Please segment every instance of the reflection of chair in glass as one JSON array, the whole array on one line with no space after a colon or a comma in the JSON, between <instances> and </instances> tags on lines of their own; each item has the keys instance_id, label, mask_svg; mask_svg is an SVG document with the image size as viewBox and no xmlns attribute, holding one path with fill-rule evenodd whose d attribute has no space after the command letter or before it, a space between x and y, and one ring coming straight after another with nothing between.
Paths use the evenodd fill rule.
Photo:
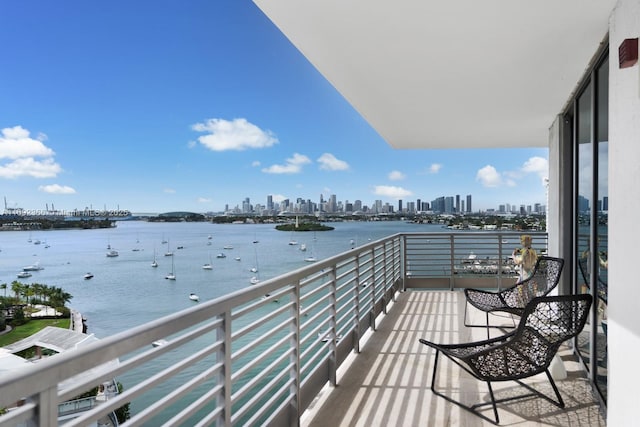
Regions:
<instances>
[{"instance_id":1,"label":"reflection of chair in glass","mask_svg":"<svg viewBox=\"0 0 640 427\"><path fill-rule=\"evenodd\" d=\"M494 422L476 410L482 406L492 404L496 425L499 421L496 403L532 396L543 397L563 409L564 402L549 372L550 363L563 342L579 334L585 325L592 301L592 296L585 294L566 296L551 296L534 298L526 307L516 330L500 337L476 342L457 344L436 344L420 338L420 342L436 350L431 389L437 395L472 412L481 417ZM478 380L487 382L491 401L467 406L437 391L435 387L437 363L440 352ZM496 400L490 382L514 380L533 393ZM556 395L557 401L539 392L520 380L542 373L546 373Z\"/></svg>"},{"instance_id":2,"label":"reflection of chair in glass","mask_svg":"<svg viewBox=\"0 0 640 427\"><path fill-rule=\"evenodd\" d=\"M466 301L465 305L464 322L465 326L478 327L486 327L488 336L490 327L499 327L489 325L489 313L504 312L520 316L523 312L526 305L534 298L546 295L557 286L564 263L563 259L544 256L540 256L537 261L533 272L529 278L520 281L511 287L497 292L474 289L464 289ZM469 324L467 320L467 303L484 312L486 320L486 325Z\"/></svg>"},{"instance_id":3,"label":"reflection of chair in glass","mask_svg":"<svg viewBox=\"0 0 640 427\"><path fill-rule=\"evenodd\" d=\"M583 278L585 286L590 289L591 285L589 280L590 276L588 265L588 259L584 257L579 259L578 263L579 269ZM608 283L604 282L600 276L598 276L597 285L597 294L600 299L607 305Z\"/></svg>"}]
</instances>

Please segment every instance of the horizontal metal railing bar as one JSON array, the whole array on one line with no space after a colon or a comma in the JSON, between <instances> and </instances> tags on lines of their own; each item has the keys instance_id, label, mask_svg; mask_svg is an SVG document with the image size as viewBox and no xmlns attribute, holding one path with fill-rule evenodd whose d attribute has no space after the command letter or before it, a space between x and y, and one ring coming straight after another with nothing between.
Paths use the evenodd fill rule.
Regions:
<instances>
[{"instance_id":1,"label":"horizontal metal railing bar","mask_svg":"<svg viewBox=\"0 0 640 427\"><path fill-rule=\"evenodd\" d=\"M358 278L357 276L353 276L341 283L336 287L336 291L339 293L343 292L343 291L347 292L350 290L358 287Z\"/></svg>"},{"instance_id":2,"label":"horizontal metal railing bar","mask_svg":"<svg viewBox=\"0 0 640 427\"><path fill-rule=\"evenodd\" d=\"M317 350L317 345L321 340L320 335L321 335L320 331L323 325L319 325L318 327L313 329L305 338L305 345L308 345L305 349L301 351L300 355L300 359L304 361L304 364L314 359L314 354Z\"/></svg>"},{"instance_id":3,"label":"horizontal metal railing bar","mask_svg":"<svg viewBox=\"0 0 640 427\"><path fill-rule=\"evenodd\" d=\"M278 394L273 395L261 409L252 417L250 419L247 423L249 425L253 425L267 410L278 398ZM272 415L272 417L285 407L285 406L289 405L289 399L281 403L280 407L275 410L270 411ZM294 382L292 379L283 385L282 389L285 390L291 387ZM269 425L269 419L266 420L266 425Z\"/></svg>"},{"instance_id":4,"label":"horizontal metal railing bar","mask_svg":"<svg viewBox=\"0 0 640 427\"><path fill-rule=\"evenodd\" d=\"M322 316L330 311L330 307L325 307L323 310L318 312L311 318L301 326L301 330L307 331L311 334L320 332L325 325L330 321L330 316ZM301 344L305 344L309 337L301 337ZM315 324L317 320L318 324L309 330L308 331L309 325ZM321 317L324 321L320 321Z\"/></svg>"},{"instance_id":5,"label":"horizontal metal railing bar","mask_svg":"<svg viewBox=\"0 0 640 427\"><path fill-rule=\"evenodd\" d=\"M357 270L357 266L353 265L352 267L344 271L339 269L337 270L338 272L336 275L336 281L340 281L345 278L353 275Z\"/></svg>"},{"instance_id":6,"label":"horizontal metal railing bar","mask_svg":"<svg viewBox=\"0 0 640 427\"><path fill-rule=\"evenodd\" d=\"M326 284L328 284L325 282L315 288L310 290L300 297L306 300L307 300L322 292L327 289L326 288Z\"/></svg>"},{"instance_id":7,"label":"horizontal metal railing bar","mask_svg":"<svg viewBox=\"0 0 640 427\"><path fill-rule=\"evenodd\" d=\"M270 348L263 351L255 358L251 360L245 365L235 371L232 375L232 380L235 380L246 377L244 376L251 371L261 362L268 358L270 354L268 350L271 350L276 348L280 348L294 336L295 334L292 332L283 337L271 346ZM235 393L232 394L232 399L236 400L236 396L241 397L241 391L245 388L243 387ZM283 352L282 357L289 354L295 350L289 348Z\"/></svg>"},{"instance_id":8,"label":"horizontal metal railing bar","mask_svg":"<svg viewBox=\"0 0 640 427\"><path fill-rule=\"evenodd\" d=\"M328 294L324 294L307 306L307 311L312 311L318 307L323 305L323 303L326 303L330 296ZM315 319L317 316L317 314L311 317L311 319ZM327 305L326 304L325 309L329 306ZM327 290L323 288L323 290L325 290L326 291Z\"/></svg>"},{"instance_id":9,"label":"horizontal metal railing bar","mask_svg":"<svg viewBox=\"0 0 640 427\"><path fill-rule=\"evenodd\" d=\"M279 394L272 392L273 387L278 384L278 382L282 381L289 376L289 369L284 369L276 375L266 384L261 387L259 392L254 394L247 401L243 407L234 414L234 418L236 419L244 417L248 412L259 413L260 410L253 410L256 404L258 403L266 397ZM269 410L270 405L263 402L262 407ZM294 365L292 364L287 367L290 368ZM246 424L251 424L250 422Z\"/></svg>"},{"instance_id":10,"label":"horizontal metal railing bar","mask_svg":"<svg viewBox=\"0 0 640 427\"><path fill-rule=\"evenodd\" d=\"M0 426L5 427L14 427L20 423L28 421L36 417L36 413L37 405L32 402L27 402L22 406L11 410L1 416L0 417Z\"/></svg>"},{"instance_id":11,"label":"horizontal metal railing bar","mask_svg":"<svg viewBox=\"0 0 640 427\"><path fill-rule=\"evenodd\" d=\"M217 407L210 412L205 414L205 416L196 423L193 427L201 427L213 425L223 416L225 409L224 407ZM176 425L169 420L168 422L163 425L167 426Z\"/></svg>"},{"instance_id":12,"label":"horizontal metal railing bar","mask_svg":"<svg viewBox=\"0 0 640 427\"><path fill-rule=\"evenodd\" d=\"M216 321L206 323L175 338L161 346L151 348L124 361L120 361L116 367L111 370L108 374L104 373L92 376L88 376L82 379L72 387L58 393L59 399L65 400L95 386L102 381L110 379L118 376L157 357L162 354L179 347L185 343L214 330L221 324L217 318ZM222 341L214 343L212 348L216 350L216 344L221 347Z\"/></svg>"},{"instance_id":13,"label":"horizontal metal railing bar","mask_svg":"<svg viewBox=\"0 0 640 427\"><path fill-rule=\"evenodd\" d=\"M288 308L290 303L283 305L278 305L279 308L276 310L267 310L268 314L264 317L260 319L255 320L233 331L232 336L234 340L240 338L253 330L261 323L267 322L271 320L276 317ZM263 304L253 307L257 309L260 307L273 306L272 303L265 298ZM233 317L233 320L237 321L241 319L248 319L250 314L245 312L243 316L237 316Z\"/></svg>"},{"instance_id":14,"label":"horizontal metal railing bar","mask_svg":"<svg viewBox=\"0 0 640 427\"><path fill-rule=\"evenodd\" d=\"M293 303L288 303L278 307L278 309L274 310L268 312L265 316L255 320L234 332L232 332L232 339L235 341L250 333L256 329L263 324L271 321L289 310Z\"/></svg>"},{"instance_id":15,"label":"horizontal metal railing bar","mask_svg":"<svg viewBox=\"0 0 640 427\"><path fill-rule=\"evenodd\" d=\"M218 395L222 392L223 388L222 386L217 386L203 394L186 407L184 410L177 414L165 423L164 425L170 426L177 425L181 425L189 418L193 416L192 414L204 408L207 404L216 399ZM219 417L222 412L223 408L222 406L214 408L213 412L217 414L213 419Z\"/></svg>"},{"instance_id":16,"label":"horizontal metal railing bar","mask_svg":"<svg viewBox=\"0 0 640 427\"><path fill-rule=\"evenodd\" d=\"M180 399L187 393L191 391L205 382L217 376L220 370L220 364L216 364L205 370L177 387L157 401L130 418L127 422L127 425L137 426L151 419L156 415L158 411L167 407L172 403L176 402ZM89 418L86 416L80 416L69 423L69 427L86 425L87 421L95 421L99 418ZM184 408L180 413L185 412Z\"/></svg>"},{"instance_id":17,"label":"horizontal metal railing bar","mask_svg":"<svg viewBox=\"0 0 640 427\"><path fill-rule=\"evenodd\" d=\"M232 320L235 320L244 317L249 313L256 311L260 307L267 305L269 303L262 297L266 294L276 298L280 298L295 291L295 287L291 285L283 286L283 287L272 292L266 292L253 299L249 301L249 303L232 311ZM258 284L253 286L253 288L258 289L260 288L260 284Z\"/></svg>"},{"instance_id":18,"label":"horizontal metal railing bar","mask_svg":"<svg viewBox=\"0 0 640 427\"><path fill-rule=\"evenodd\" d=\"M287 360L293 354L293 350L289 350L281 355L270 363L255 376L253 377L244 385L238 390L232 394L231 398L232 402L236 402L241 399L247 396L249 392L256 389L258 383L268 377L271 372L275 370L277 366ZM253 394L246 404L236 412L239 416L245 411L251 409L249 402L254 402L260 399L264 395L269 393L269 390L265 387L260 387L257 393ZM288 375L289 370L294 366L291 362L280 371Z\"/></svg>"},{"instance_id":19,"label":"horizontal metal railing bar","mask_svg":"<svg viewBox=\"0 0 640 427\"><path fill-rule=\"evenodd\" d=\"M314 341L304 353L304 355L301 354L301 358L300 371L304 379L305 375L303 374L311 374L312 368L316 366L323 360L327 359L330 355L328 353L324 353L320 350L322 346L322 342L320 338L316 336L314 339Z\"/></svg>"},{"instance_id":20,"label":"horizontal metal railing bar","mask_svg":"<svg viewBox=\"0 0 640 427\"><path fill-rule=\"evenodd\" d=\"M278 334L284 329L289 329L291 325L291 320L288 318L281 322L271 327L264 333L249 342L245 345L234 352L232 356L232 362L235 362L243 357L247 355L256 347L266 342Z\"/></svg>"},{"instance_id":21,"label":"horizontal metal railing bar","mask_svg":"<svg viewBox=\"0 0 640 427\"><path fill-rule=\"evenodd\" d=\"M141 396L150 389L167 380L170 376L187 368L192 364L201 360L212 354L214 345L203 348L203 349L185 358L178 361L173 365L162 370L125 390L120 394L106 401L97 407L94 411L98 417L106 415L135 398ZM162 396L157 402L161 404L166 404L166 396Z\"/></svg>"}]
</instances>

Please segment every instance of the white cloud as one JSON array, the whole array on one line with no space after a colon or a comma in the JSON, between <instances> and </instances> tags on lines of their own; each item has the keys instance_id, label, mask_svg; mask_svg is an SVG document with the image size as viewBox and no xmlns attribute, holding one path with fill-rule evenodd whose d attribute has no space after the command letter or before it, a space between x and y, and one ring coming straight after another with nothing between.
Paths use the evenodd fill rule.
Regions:
<instances>
[{"instance_id":1,"label":"white cloud","mask_svg":"<svg viewBox=\"0 0 640 427\"><path fill-rule=\"evenodd\" d=\"M300 173L303 165L311 163L311 160L306 156L298 153L294 153L293 157L286 159L286 163L283 165L273 165L267 168L263 168L262 172L273 174L291 174Z\"/></svg>"},{"instance_id":2,"label":"white cloud","mask_svg":"<svg viewBox=\"0 0 640 427\"><path fill-rule=\"evenodd\" d=\"M168 194L172 194L176 193L176 190L171 188L165 188L163 191L163 192Z\"/></svg>"},{"instance_id":3,"label":"white cloud","mask_svg":"<svg viewBox=\"0 0 640 427\"><path fill-rule=\"evenodd\" d=\"M396 181L403 180L406 178L406 175L403 173L399 171L393 171L388 174L388 179L392 181Z\"/></svg>"},{"instance_id":4,"label":"white cloud","mask_svg":"<svg viewBox=\"0 0 640 427\"><path fill-rule=\"evenodd\" d=\"M208 203L212 202L212 199L207 198L203 197L198 197L197 200L198 203Z\"/></svg>"},{"instance_id":5,"label":"white cloud","mask_svg":"<svg viewBox=\"0 0 640 427\"><path fill-rule=\"evenodd\" d=\"M21 158L9 163L0 166L0 177L13 179L18 177L27 176L35 178L52 178L58 176L56 175L62 171L61 167L51 158L38 161L31 157Z\"/></svg>"},{"instance_id":6,"label":"white cloud","mask_svg":"<svg viewBox=\"0 0 640 427\"><path fill-rule=\"evenodd\" d=\"M320 165L320 169L323 170L337 171L338 170L348 170L350 165L346 162L338 159L332 154L328 153L323 153L317 160Z\"/></svg>"},{"instance_id":7,"label":"white cloud","mask_svg":"<svg viewBox=\"0 0 640 427\"><path fill-rule=\"evenodd\" d=\"M393 198L398 199L404 197L410 196L414 193L401 187L379 185L381 186L375 186L373 192L375 195Z\"/></svg>"},{"instance_id":8,"label":"white cloud","mask_svg":"<svg viewBox=\"0 0 640 427\"><path fill-rule=\"evenodd\" d=\"M39 134L37 139L31 138L28 130L18 126L10 128L5 128L1 130L0 141L0 159L9 159L6 163L0 165L0 178L9 178L13 179L24 176L36 178L49 178L57 176L63 169L54 160L55 152L43 143L47 138L45 134ZM36 158L41 158L41 160L36 160Z\"/></svg>"},{"instance_id":9,"label":"white cloud","mask_svg":"<svg viewBox=\"0 0 640 427\"><path fill-rule=\"evenodd\" d=\"M259 167L261 164L261 162L259 161L253 161L251 165L253 167Z\"/></svg>"},{"instance_id":10,"label":"white cloud","mask_svg":"<svg viewBox=\"0 0 640 427\"><path fill-rule=\"evenodd\" d=\"M429 168L429 173L433 174L437 174L442 168L443 166L442 164L434 163Z\"/></svg>"},{"instance_id":11,"label":"white cloud","mask_svg":"<svg viewBox=\"0 0 640 427\"><path fill-rule=\"evenodd\" d=\"M231 121L216 118L207 120L203 123L197 123L192 126L192 130L205 133L205 135L198 137L198 142L213 151L223 151L234 150L239 151L250 149L270 147L278 143L278 139L274 136L272 132L263 130L243 118L235 119Z\"/></svg>"},{"instance_id":12,"label":"white cloud","mask_svg":"<svg viewBox=\"0 0 640 427\"><path fill-rule=\"evenodd\" d=\"M502 179L500 175L494 167L490 165L488 165L477 171L476 180L481 182L482 185L486 187L497 187L502 185Z\"/></svg>"},{"instance_id":13,"label":"white cloud","mask_svg":"<svg viewBox=\"0 0 640 427\"><path fill-rule=\"evenodd\" d=\"M53 184L49 185L38 186L38 190L46 193L55 194L74 194L77 192L74 188L67 186L62 186L58 184Z\"/></svg>"},{"instance_id":14,"label":"white cloud","mask_svg":"<svg viewBox=\"0 0 640 427\"><path fill-rule=\"evenodd\" d=\"M272 200L277 203L279 203L286 199L287 199L287 197L283 195L279 194L276 194L272 195Z\"/></svg>"},{"instance_id":15,"label":"white cloud","mask_svg":"<svg viewBox=\"0 0 640 427\"><path fill-rule=\"evenodd\" d=\"M541 176L547 176L548 172L548 163L547 159L540 157L531 157L523 164L522 169L525 173L536 173Z\"/></svg>"},{"instance_id":16,"label":"white cloud","mask_svg":"<svg viewBox=\"0 0 640 427\"><path fill-rule=\"evenodd\" d=\"M543 186L546 184L546 180L548 176L548 160L544 158L540 157L531 157L524 163L521 169L524 173L533 173L537 174L540 178Z\"/></svg>"}]
</instances>

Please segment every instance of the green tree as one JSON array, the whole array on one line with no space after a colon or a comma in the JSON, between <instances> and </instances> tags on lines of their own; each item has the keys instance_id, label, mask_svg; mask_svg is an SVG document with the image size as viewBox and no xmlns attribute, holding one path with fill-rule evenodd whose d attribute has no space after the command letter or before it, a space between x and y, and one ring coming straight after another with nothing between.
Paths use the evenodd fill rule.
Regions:
<instances>
[{"instance_id":1,"label":"green tree","mask_svg":"<svg viewBox=\"0 0 640 427\"><path fill-rule=\"evenodd\" d=\"M16 301L19 303L21 299L20 298L24 291L24 286L21 282L17 281L13 281L11 285L11 289L14 293Z\"/></svg>"},{"instance_id":2,"label":"green tree","mask_svg":"<svg viewBox=\"0 0 640 427\"><path fill-rule=\"evenodd\" d=\"M2 283L1 285L0 283L0 289L3 289L4 291L4 296L6 299L6 295L7 285L6 283Z\"/></svg>"}]
</instances>

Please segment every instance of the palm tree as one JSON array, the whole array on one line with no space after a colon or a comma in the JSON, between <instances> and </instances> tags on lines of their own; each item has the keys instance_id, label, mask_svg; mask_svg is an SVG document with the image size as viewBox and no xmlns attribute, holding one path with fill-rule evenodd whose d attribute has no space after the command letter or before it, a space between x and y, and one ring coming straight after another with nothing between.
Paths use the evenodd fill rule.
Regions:
<instances>
[{"instance_id":1,"label":"palm tree","mask_svg":"<svg viewBox=\"0 0 640 427\"><path fill-rule=\"evenodd\" d=\"M0 283L0 289L3 289L4 291L4 296L6 299L6 295L7 285L6 283L2 283L1 285Z\"/></svg>"},{"instance_id":2,"label":"palm tree","mask_svg":"<svg viewBox=\"0 0 640 427\"><path fill-rule=\"evenodd\" d=\"M17 303L21 302L20 301L20 297L24 291L24 286L21 282L17 281L13 281L11 285L11 290L14 292Z\"/></svg>"}]
</instances>

